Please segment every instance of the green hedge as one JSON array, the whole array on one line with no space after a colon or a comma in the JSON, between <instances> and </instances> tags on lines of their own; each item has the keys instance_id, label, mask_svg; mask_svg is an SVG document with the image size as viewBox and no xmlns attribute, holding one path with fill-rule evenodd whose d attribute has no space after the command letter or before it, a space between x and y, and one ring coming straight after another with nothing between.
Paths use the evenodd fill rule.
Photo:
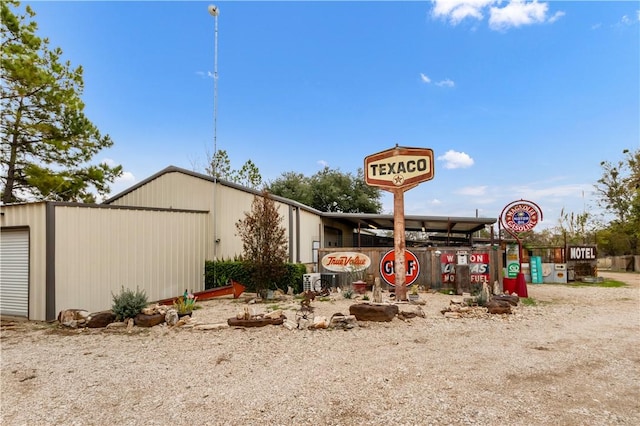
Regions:
<instances>
[{"instance_id":1,"label":"green hedge","mask_svg":"<svg viewBox=\"0 0 640 426\"><path fill-rule=\"evenodd\" d=\"M253 281L251 268L245 263L240 261L221 261L205 261L205 289L208 289L227 285L229 278L244 285L248 292L256 292L256 285ZM302 264L293 264L289 263L285 265L287 271L280 281L276 283L276 287L286 291L288 286L292 287L295 293L301 293L303 287L302 282L303 276L306 272L306 267Z\"/></svg>"}]
</instances>

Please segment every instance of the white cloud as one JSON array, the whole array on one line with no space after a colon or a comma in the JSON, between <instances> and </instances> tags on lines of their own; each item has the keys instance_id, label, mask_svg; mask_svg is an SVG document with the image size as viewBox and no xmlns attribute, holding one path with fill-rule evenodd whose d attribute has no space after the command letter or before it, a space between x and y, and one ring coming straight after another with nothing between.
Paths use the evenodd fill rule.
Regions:
<instances>
[{"instance_id":1,"label":"white cloud","mask_svg":"<svg viewBox=\"0 0 640 426\"><path fill-rule=\"evenodd\" d=\"M496 7L491 7L490 12L489 25L491 29L498 30L505 30L511 27L518 27L524 25L530 25L536 23L541 23L545 22L546 16L548 9L548 4L535 1L531 2L526 2L517 0L513 0L506 6L502 8Z\"/></svg>"},{"instance_id":2,"label":"white cloud","mask_svg":"<svg viewBox=\"0 0 640 426\"><path fill-rule=\"evenodd\" d=\"M455 86L455 82L449 79L444 79L446 80L442 80L436 83L435 84L440 87L448 87L450 88Z\"/></svg>"},{"instance_id":3,"label":"white cloud","mask_svg":"<svg viewBox=\"0 0 640 426\"><path fill-rule=\"evenodd\" d=\"M595 24L591 26L591 30L595 30L601 28L602 26L602 24L600 23L596 23L598 24Z\"/></svg>"},{"instance_id":4,"label":"white cloud","mask_svg":"<svg viewBox=\"0 0 640 426\"><path fill-rule=\"evenodd\" d=\"M557 11L551 18L549 18L547 22L549 23L553 23L560 19L561 17L565 16L565 12L561 11Z\"/></svg>"},{"instance_id":5,"label":"white cloud","mask_svg":"<svg viewBox=\"0 0 640 426\"><path fill-rule=\"evenodd\" d=\"M548 3L526 0L510 0L503 6L505 2L501 0L432 0L433 8L430 14L435 18L445 19L454 26L468 18L480 21L484 19L484 15L488 12L489 16L489 27L494 30L503 31L510 28L543 23L554 23L566 14L560 10L550 17L546 17L549 10Z\"/></svg>"},{"instance_id":6,"label":"white cloud","mask_svg":"<svg viewBox=\"0 0 640 426\"><path fill-rule=\"evenodd\" d=\"M422 81L422 82L426 83L430 83L431 81L431 80L428 76L423 73L420 73L420 77Z\"/></svg>"},{"instance_id":7,"label":"white cloud","mask_svg":"<svg viewBox=\"0 0 640 426\"><path fill-rule=\"evenodd\" d=\"M487 187L488 186L485 185L481 186L471 186L463 187L455 191L456 194L464 195L469 196L482 196L486 194Z\"/></svg>"},{"instance_id":8,"label":"white cloud","mask_svg":"<svg viewBox=\"0 0 640 426\"><path fill-rule=\"evenodd\" d=\"M136 180L136 179L132 172L124 171L121 175L114 180L114 184L131 184L137 181Z\"/></svg>"},{"instance_id":9,"label":"white cloud","mask_svg":"<svg viewBox=\"0 0 640 426\"><path fill-rule=\"evenodd\" d=\"M104 158L103 161L103 163L107 164L107 166L111 167L115 167L117 165L115 161L113 159L109 158Z\"/></svg>"},{"instance_id":10,"label":"white cloud","mask_svg":"<svg viewBox=\"0 0 640 426\"><path fill-rule=\"evenodd\" d=\"M434 199L430 201L430 204L434 205L438 205L442 204L442 201L438 199Z\"/></svg>"},{"instance_id":11,"label":"white cloud","mask_svg":"<svg viewBox=\"0 0 640 426\"><path fill-rule=\"evenodd\" d=\"M474 164L474 160L467 154L463 152L458 152L453 150L449 150L443 155L438 157L437 159L445 162L444 168L447 169L466 168L471 166Z\"/></svg>"},{"instance_id":12,"label":"white cloud","mask_svg":"<svg viewBox=\"0 0 640 426\"><path fill-rule=\"evenodd\" d=\"M483 9L495 2L495 0L433 0L434 6L432 12L432 16L437 18L448 19L452 25L456 25L467 18L473 18L479 20L483 19L482 9Z\"/></svg>"},{"instance_id":13,"label":"white cloud","mask_svg":"<svg viewBox=\"0 0 640 426\"><path fill-rule=\"evenodd\" d=\"M329 163L327 161L323 160L318 160L317 163L319 165L324 168L324 167L328 167L329 165Z\"/></svg>"}]
</instances>

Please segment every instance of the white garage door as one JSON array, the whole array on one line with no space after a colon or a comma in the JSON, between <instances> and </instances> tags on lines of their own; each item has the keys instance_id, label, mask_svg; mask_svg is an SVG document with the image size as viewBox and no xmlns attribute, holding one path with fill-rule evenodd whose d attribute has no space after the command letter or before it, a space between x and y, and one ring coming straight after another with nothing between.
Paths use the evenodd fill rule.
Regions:
<instances>
[{"instance_id":1,"label":"white garage door","mask_svg":"<svg viewBox=\"0 0 640 426\"><path fill-rule=\"evenodd\" d=\"M28 317L29 262L29 233L28 229L23 229L19 230L2 230L0 234L0 314L5 315L11 315Z\"/></svg>"}]
</instances>

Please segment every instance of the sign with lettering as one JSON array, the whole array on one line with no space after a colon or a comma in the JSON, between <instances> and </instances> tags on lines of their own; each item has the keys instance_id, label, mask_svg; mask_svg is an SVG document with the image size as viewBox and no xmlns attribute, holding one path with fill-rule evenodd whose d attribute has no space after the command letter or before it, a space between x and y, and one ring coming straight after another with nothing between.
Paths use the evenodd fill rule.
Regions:
<instances>
[{"instance_id":1,"label":"sign with lettering","mask_svg":"<svg viewBox=\"0 0 640 426\"><path fill-rule=\"evenodd\" d=\"M503 215L503 223L510 229L516 232L524 232L532 230L537 225L540 215L537 207L532 204L523 201L510 205Z\"/></svg>"},{"instance_id":2,"label":"sign with lettering","mask_svg":"<svg viewBox=\"0 0 640 426\"><path fill-rule=\"evenodd\" d=\"M442 281L443 285L455 282L455 278L456 274L455 267L457 258L455 253L443 253L440 255L441 267Z\"/></svg>"},{"instance_id":3,"label":"sign with lettering","mask_svg":"<svg viewBox=\"0 0 640 426\"><path fill-rule=\"evenodd\" d=\"M589 261L598 259L597 258L596 246L569 246L568 249L567 260L576 261Z\"/></svg>"},{"instance_id":4,"label":"sign with lettering","mask_svg":"<svg viewBox=\"0 0 640 426\"><path fill-rule=\"evenodd\" d=\"M394 268L395 254L395 250L390 250L382 256L380 263L380 270L381 276L385 282L392 286L395 286L395 273ZM405 286L409 286L416 281L419 275L420 269L419 261L415 254L408 250L405 250L405 261L406 281Z\"/></svg>"},{"instance_id":5,"label":"sign with lettering","mask_svg":"<svg viewBox=\"0 0 640 426\"><path fill-rule=\"evenodd\" d=\"M365 254L357 252L334 252L323 256L321 263L325 269L336 272L349 272L366 269L371 265L371 259Z\"/></svg>"},{"instance_id":6,"label":"sign with lettering","mask_svg":"<svg viewBox=\"0 0 640 426\"><path fill-rule=\"evenodd\" d=\"M391 149L367 156L365 159L365 181L368 185L380 187L386 189L397 189L401 188L412 187L422 182L433 179L434 173L434 167L433 150L426 148L415 148L397 147Z\"/></svg>"},{"instance_id":7,"label":"sign with lettering","mask_svg":"<svg viewBox=\"0 0 640 426\"><path fill-rule=\"evenodd\" d=\"M490 257L488 253L473 253L469 255L470 271L470 281L472 284L476 283L481 284L490 282L490 271L489 267L490 261Z\"/></svg>"}]
</instances>

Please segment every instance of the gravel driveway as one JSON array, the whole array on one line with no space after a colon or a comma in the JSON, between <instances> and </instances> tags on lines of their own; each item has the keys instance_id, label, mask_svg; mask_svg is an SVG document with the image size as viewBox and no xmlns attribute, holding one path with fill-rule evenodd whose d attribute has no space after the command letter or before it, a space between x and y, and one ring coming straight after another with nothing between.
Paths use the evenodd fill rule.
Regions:
<instances>
[{"instance_id":1,"label":"gravel driveway","mask_svg":"<svg viewBox=\"0 0 640 426\"><path fill-rule=\"evenodd\" d=\"M460 319L446 319L439 311L449 305L451 296L423 292L425 317L384 323L362 322L353 330L288 330L281 326L203 331L157 326L149 329L117 330L66 330L54 324L3 322L1 336L1 425L451 425L583 425L640 424L640 274L615 275L630 285L622 288L584 287L542 284L527 287L535 305L520 304L512 315L490 315L480 311ZM195 312L193 320L199 323L220 323L248 306L256 312L269 308L283 308L288 318L294 318L299 301L290 300L268 305L247 305L242 301L219 299L202 303L205 308ZM346 313L355 301L338 296L329 301L313 301L316 316ZM416 306L400 305L400 311L412 311Z\"/></svg>"}]
</instances>

